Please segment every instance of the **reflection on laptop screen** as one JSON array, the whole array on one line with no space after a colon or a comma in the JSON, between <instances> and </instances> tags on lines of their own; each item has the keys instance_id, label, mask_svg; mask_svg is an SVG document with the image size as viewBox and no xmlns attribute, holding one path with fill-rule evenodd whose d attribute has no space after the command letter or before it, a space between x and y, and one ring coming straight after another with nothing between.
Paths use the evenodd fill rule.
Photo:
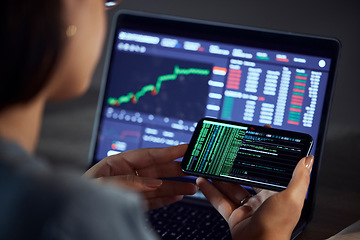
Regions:
<instances>
[{"instance_id":1,"label":"reflection on laptop screen","mask_svg":"<svg viewBox=\"0 0 360 240\"><path fill-rule=\"evenodd\" d=\"M133 149L151 147L165 147L189 142L197 121L205 116L259 125L270 124L274 127L307 133L311 135L316 143L330 66L330 58L308 55L284 51L230 44L219 41L212 41L124 28L116 29L107 81L95 154L96 161L113 154Z\"/></svg>"}]
</instances>

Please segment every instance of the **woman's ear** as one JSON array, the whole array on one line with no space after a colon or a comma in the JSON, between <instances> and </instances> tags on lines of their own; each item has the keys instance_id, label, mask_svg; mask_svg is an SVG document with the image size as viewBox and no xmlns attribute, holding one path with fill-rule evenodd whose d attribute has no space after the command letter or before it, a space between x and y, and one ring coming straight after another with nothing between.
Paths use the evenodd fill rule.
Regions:
<instances>
[{"instance_id":1,"label":"woman's ear","mask_svg":"<svg viewBox=\"0 0 360 240\"><path fill-rule=\"evenodd\" d=\"M92 75L102 51L106 28L106 17L104 3L103 1L85 0L63 0L63 15L64 27L63 32L65 40L65 44L64 51L61 55L48 88L48 98L51 100L61 100L76 97L83 94L89 87Z\"/></svg>"}]
</instances>

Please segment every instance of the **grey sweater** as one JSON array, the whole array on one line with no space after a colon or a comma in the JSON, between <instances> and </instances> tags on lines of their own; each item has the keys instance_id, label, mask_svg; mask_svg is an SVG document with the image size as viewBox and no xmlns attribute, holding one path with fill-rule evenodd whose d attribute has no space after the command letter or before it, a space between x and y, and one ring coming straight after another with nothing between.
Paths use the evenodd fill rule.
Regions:
<instances>
[{"instance_id":1,"label":"grey sweater","mask_svg":"<svg viewBox=\"0 0 360 240\"><path fill-rule=\"evenodd\" d=\"M0 239L81 239L88 240L97 239L101 240L110 239L155 239L155 235L147 229L139 196L131 192L113 187L100 186L87 179L83 178L80 173L67 169L53 168L40 159L30 155L17 145L0 139Z\"/></svg>"}]
</instances>

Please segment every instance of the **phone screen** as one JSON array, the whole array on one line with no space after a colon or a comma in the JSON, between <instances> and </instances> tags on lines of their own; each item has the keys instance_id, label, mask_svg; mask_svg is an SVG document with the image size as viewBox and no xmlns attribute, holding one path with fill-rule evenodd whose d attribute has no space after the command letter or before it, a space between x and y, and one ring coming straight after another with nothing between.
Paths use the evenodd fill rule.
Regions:
<instances>
[{"instance_id":1,"label":"phone screen","mask_svg":"<svg viewBox=\"0 0 360 240\"><path fill-rule=\"evenodd\" d=\"M198 123L182 162L182 170L187 174L228 181L238 182L245 185L260 187L275 190L282 190L286 188L292 176L293 171L299 160L309 154L313 143L312 137L307 134L258 126L208 118L204 118Z\"/></svg>"}]
</instances>

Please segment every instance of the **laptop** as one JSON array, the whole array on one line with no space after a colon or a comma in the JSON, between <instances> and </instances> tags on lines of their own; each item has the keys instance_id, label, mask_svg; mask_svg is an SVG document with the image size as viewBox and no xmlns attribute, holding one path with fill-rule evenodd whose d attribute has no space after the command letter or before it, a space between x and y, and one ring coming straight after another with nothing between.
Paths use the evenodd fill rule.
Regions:
<instances>
[{"instance_id":1,"label":"laptop","mask_svg":"<svg viewBox=\"0 0 360 240\"><path fill-rule=\"evenodd\" d=\"M317 178L320 168L335 80L336 70L341 46L338 40L330 38L239 26L140 12L122 10L115 15L110 33L103 78L90 153L90 166L110 155L133 149L153 147L165 147L189 142L198 120L204 117L217 118L258 125L270 124L275 128L303 132L311 135L315 141L311 152L315 157L311 181L300 221L293 233L292 239L299 235L312 218L315 198ZM208 202L200 191L193 196L186 196L182 201L148 212L148 220L162 239L231 239L228 227L224 220ZM194 177L183 177L180 181L195 181Z\"/></svg>"}]
</instances>

